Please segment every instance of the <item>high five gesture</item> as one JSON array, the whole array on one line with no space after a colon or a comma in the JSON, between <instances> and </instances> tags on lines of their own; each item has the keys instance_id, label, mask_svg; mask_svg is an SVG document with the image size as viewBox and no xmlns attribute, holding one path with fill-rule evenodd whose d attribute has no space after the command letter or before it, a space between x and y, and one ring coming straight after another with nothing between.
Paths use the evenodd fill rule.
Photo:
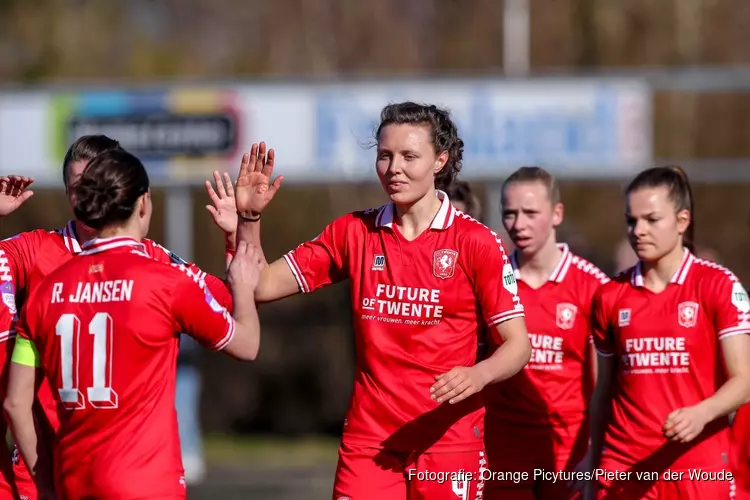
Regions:
<instances>
[{"instance_id":1,"label":"high five gesture","mask_svg":"<svg viewBox=\"0 0 750 500\"><path fill-rule=\"evenodd\" d=\"M268 204L273 198L280 187L283 180L282 176L277 177L272 183L271 180L274 168L275 154L273 149L266 151L266 144L262 141L259 145L253 143L250 153L243 156L239 175L235 187L235 199L237 211L241 216L252 219L257 219Z\"/></svg>"}]
</instances>

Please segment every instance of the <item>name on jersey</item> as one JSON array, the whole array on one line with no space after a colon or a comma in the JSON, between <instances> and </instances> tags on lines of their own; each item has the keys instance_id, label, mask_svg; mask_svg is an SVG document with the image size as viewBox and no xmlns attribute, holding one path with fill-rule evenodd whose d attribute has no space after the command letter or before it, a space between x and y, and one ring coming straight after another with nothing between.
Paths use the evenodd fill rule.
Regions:
<instances>
[{"instance_id":1,"label":"name on jersey","mask_svg":"<svg viewBox=\"0 0 750 500\"><path fill-rule=\"evenodd\" d=\"M394 323L405 323L415 325L420 324L438 324L443 315L443 307L440 303L440 290L434 289L377 284L375 298L364 298L362 304L362 310L372 313L363 315L363 319L371 319Z\"/></svg>"},{"instance_id":2,"label":"name on jersey","mask_svg":"<svg viewBox=\"0 0 750 500\"><path fill-rule=\"evenodd\" d=\"M625 372L633 374L668 373L689 373L690 355L687 351L685 337L646 337L644 338L631 338L625 339L624 352L622 359Z\"/></svg>"},{"instance_id":3,"label":"name on jersey","mask_svg":"<svg viewBox=\"0 0 750 500\"><path fill-rule=\"evenodd\" d=\"M530 360L526 367L527 369L548 370L561 370L563 367L563 338L561 337L542 334L529 333L529 339L532 347Z\"/></svg>"},{"instance_id":4,"label":"name on jersey","mask_svg":"<svg viewBox=\"0 0 750 500\"><path fill-rule=\"evenodd\" d=\"M132 297L133 284L134 280L110 280L112 281L92 282L80 282L73 288L73 292L65 296L65 287L62 282L58 282L53 285L51 303L62 303L66 302L73 303L97 303L120 302L130 301Z\"/></svg>"}]
</instances>

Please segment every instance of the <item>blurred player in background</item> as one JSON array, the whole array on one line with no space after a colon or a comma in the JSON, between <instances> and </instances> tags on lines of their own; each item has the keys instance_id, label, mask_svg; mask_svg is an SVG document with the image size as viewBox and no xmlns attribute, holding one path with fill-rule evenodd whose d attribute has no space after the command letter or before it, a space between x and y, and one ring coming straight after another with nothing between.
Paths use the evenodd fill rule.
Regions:
<instances>
[{"instance_id":1,"label":"blurred player in background","mask_svg":"<svg viewBox=\"0 0 750 500\"><path fill-rule=\"evenodd\" d=\"M317 238L304 243L264 269L255 299L262 303L301 292L306 293L349 278L355 319L357 370L351 403L346 417L333 493L333 499L420 499L451 498L472 499L481 494L483 485L478 472L487 464L483 452L483 404L480 393L485 386L512 376L525 366L531 350L512 271L500 239L485 226L455 210L445 192L461 169L463 144L447 112L434 106L403 103L384 107L377 133L376 172L391 202L377 209L357 212L335 219ZM238 239L260 246L259 216L279 187L280 178L269 185L274 159L272 149L266 159L264 143L244 159L235 190L237 209L241 215ZM487 325L503 344L492 357L477 363L477 331ZM440 481L426 473L468 471L474 477L456 475Z\"/></svg>"},{"instance_id":2,"label":"blurred player in background","mask_svg":"<svg viewBox=\"0 0 750 500\"><path fill-rule=\"evenodd\" d=\"M692 194L685 172L676 167L662 167L645 170L632 179L626 191L626 214L629 240L639 259L637 264L600 288L596 295L593 314L595 343L598 353L598 379L590 407L592 469L631 472L630 480L603 476L587 488L586 497L602 499L710 499L729 498L731 485L722 475L692 481L687 470L697 468L715 475L728 470L729 442L728 415L750 399L750 303L744 288L732 272L717 264L696 258L693 253ZM663 473L669 469L678 475L664 478ZM637 477L638 472L654 476Z\"/></svg>"},{"instance_id":3,"label":"blurred player in background","mask_svg":"<svg viewBox=\"0 0 750 500\"><path fill-rule=\"evenodd\" d=\"M736 415L732 424L731 437L731 460L732 470L734 474L736 487L736 500L750 500L750 404L746 404L738 410Z\"/></svg>"},{"instance_id":4,"label":"blurred player in background","mask_svg":"<svg viewBox=\"0 0 750 500\"><path fill-rule=\"evenodd\" d=\"M0 242L0 278L3 290L3 303L0 307L0 330L9 332L7 336L0 336L0 341L14 338L13 324L14 318L37 283L62 264L81 252L82 244L94 237L96 233L78 220L71 220L65 227L57 231L38 230L22 233ZM89 161L100 154L111 151L123 151L118 142L103 135L94 135L80 137L70 147L63 162L63 180L71 207L75 206L75 196L72 188ZM146 253L159 262L188 265L192 271L205 280L214 295L221 304L227 306L232 301L224 283L218 278L208 275L192 264L188 264L179 257L151 240L143 239ZM33 194L27 190L33 179L16 176L7 179L5 188L0 196L0 217L11 213ZM46 416L41 421L48 437L47 442L51 444L57 424L56 403L50 388L44 382L37 396ZM14 454L14 470L18 490L21 496L31 500L35 499L35 490L33 482L16 450ZM7 356L4 365L7 369Z\"/></svg>"},{"instance_id":5,"label":"blurred player in background","mask_svg":"<svg viewBox=\"0 0 750 500\"><path fill-rule=\"evenodd\" d=\"M532 348L531 360L524 370L503 383L488 387L485 393L487 409L485 435L489 470L499 472L527 472L529 480L525 481L490 480L485 487L485 499L525 499L563 500L571 495L567 481L535 480L534 470L571 471L582 461L588 447L588 424L586 410L595 378L595 356L591 342L590 314L595 291L608 280L605 274L591 263L572 253L566 244L557 243L556 229L563 221L564 209L556 179L540 167L523 167L511 174L502 185L501 202L504 226L516 248L510 258L526 315L526 321Z\"/></svg>"},{"instance_id":6,"label":"blurred player in background","mask_svg":"<svg viewBox=\"0 0 750 500\"><path fill-rule=\"evenodd\" d=\"M481 204L478 198L472 191L470 184L464 181L458 180L454 180L454 182L446 188L446 192L454 208L468 215L477 221L481 221L482 209Z\"/></svg>"},{"instance_id":7,"label":"blurred player in background","mask_svg":"<svg viewBox=\"0 0 750 500\"><path fill-rule=\"evenodd\" d=\"M148 174L138 159L126 152L112 151L93 158L72 188L76 217L99 235L84 243L80 256L59 267L38 284L28 298L19 321L5 409L11 421L12 431L28 468L36 474L40 496L49 496L51 481L50 467L37 460L37 439L32 411L38 365L54 388L61 422L56 438L53 457L55 490L60 498L185 498L185 489L174 403L177 354L180 332L187 332L208 349L221 350L238 359L253 360L259 351L260 333L254 295L261 268L261 254L242 244L227 271L234 301L234 317L215 300L202 278L182 264L155 262L141 242L148 232L152 211Z\"/></svg>"}]
</instances>

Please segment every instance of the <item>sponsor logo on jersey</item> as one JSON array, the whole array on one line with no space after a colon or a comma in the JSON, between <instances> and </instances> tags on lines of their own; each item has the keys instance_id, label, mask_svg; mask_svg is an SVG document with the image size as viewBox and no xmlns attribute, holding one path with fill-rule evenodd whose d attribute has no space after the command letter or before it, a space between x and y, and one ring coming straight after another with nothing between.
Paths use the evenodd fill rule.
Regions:
<instances>
[{"instance_id":1,"label":"sponsor logo on jersey","mask_svg":"<svg viewBox=\"0 0 750 500\"><path fill-rule=\"evenodd\" d=\"M631 309L620 309L618 316L618 326L621 327L629 326L631 321Z\"/></svg>"},{"instance_id":2,"label":"sponsor logo on jersey","mask_svg":"<svg viewBox=\"0 0 750 500\"><path fill-rule=\"evenodd\" d=\"M696 302L686 301L688 302L683 302L678 305L678 321L679 325L686 328L690 328L696 325L699 308L699 306Z\"/></svg>"},{"instance_id":3,"label":"sponsor logo on jersey","mask_svg":"<svg viewBox=\"0 0 750 500\"><path fill-rule=\"evenodd\" d=\"M518 288L513 268L510 263L506 263L503 267L502 274L502 279L503 287L510 293L515 296L518 292Z\"/></svg>"},{"instance_id":4,"label":"sponsor logo on jersey","mask_svg":"<svg viewBox=\"0 0 750 500\"><path fill-rule=\"evenodd\" d=\"M454 276L458 252L450 249L441 249L434 252L433 257L433 274L440 279L448 279Z\"/></svg>"},{"instance_id":5,"label":"sponsor logo on jersey","mask_svg":"<svg viewBox=\"0 0 750 500\"><path fill-rule=\"evenodd\" d=\"M374 256L373 263L371 270L374 271L380 271L384 270L385 266L385 256L381 254L379 254Z\"/></svg>"},{"instance_id":6,"label":"sponsor logo on jersey","mask_svg":"<svg viewBox=\"0 0 750 500\"><path fill-rule=\"evenodd\" d=\"M570 303L559 303L557 306L556 323L557 327L561 329L568 330L572 329L574 325L578 307Z\"/></svg>"}]
</instances>

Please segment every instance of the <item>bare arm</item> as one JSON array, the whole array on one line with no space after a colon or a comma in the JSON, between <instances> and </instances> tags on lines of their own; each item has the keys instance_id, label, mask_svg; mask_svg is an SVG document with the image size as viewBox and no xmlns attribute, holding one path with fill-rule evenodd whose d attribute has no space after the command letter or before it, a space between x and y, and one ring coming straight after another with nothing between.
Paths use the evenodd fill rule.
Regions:
<instances>
[{"instance_id":1,"label":"bare arm","mask_svg":"<svg viewBox=\"0 0 750 500\"><path fill-rule=\"evenodd\" d=\"M40 379L39 368L13 362L10 365L8 387L3 407L8 419L14 440L30 473L41 490L47 492L53 491L53 482L51 458L48 450L44 449L43 442L38 439L38 431L33 413L33 404Z\"/></svg>"},{"instance_id":2,"label":"bare arm","mask_svg":"<svg viewBox=\"0 0 750 500\"><path fill-rule=\"evenodd\" d=\"M489 357L476 365L487 385L505 380L520 372L530 360L531 350L527 329L523 317L518 317L501 323L495 327L501 341L499 348Z\"/></svg>"},{"instance_id":3,"label":"bare arm","mask_svg":"<svg viewBox=\"0 0 750 500\"><path fill-rule=\"evenodd\" d=\"M255 291L255 299L257 303L272 302L296 294L300 292L299 286L294 274L284 258L275 260L272 264L264 266L258 285ZM237 243L244 242L258 249L264 262L267 262L260 246L260 220L254 222L240 218L237 231Z\"/></svg>"}]
</instances>

